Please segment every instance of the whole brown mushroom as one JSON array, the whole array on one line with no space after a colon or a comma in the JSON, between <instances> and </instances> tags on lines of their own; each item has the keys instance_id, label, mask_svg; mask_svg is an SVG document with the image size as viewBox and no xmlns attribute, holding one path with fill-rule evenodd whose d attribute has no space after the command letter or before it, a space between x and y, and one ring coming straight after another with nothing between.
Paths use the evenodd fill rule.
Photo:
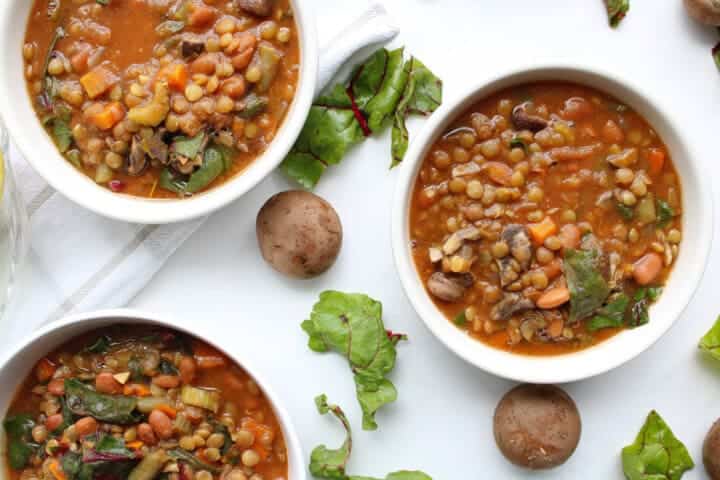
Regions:
<instances>
[{"instance_id":1,"label":"whole brown mushroom","mask_svg":"<svg viewBox=\"0 0 720 480\"><path fill-rule=\"evenodd\" d=\"M497 445L505 457L514 464L531 469L546 469L561 465L573 454L579 442L581 431L580 415L574 402L564 391L554 386L525 384L510 390L501 400L496 409L494 419L494 433Z\"/></svg>"},{"instance_id":2,"label":"whole brown mushroom","mask_svg":"<svg viewBox=\"0 0 720 480\"><path fill-rule=\"evenodd\" d=\"M705 468L709 476L713 480L720 480L720 420L717 420L712 426L705 439L703 447L703 460Z\"/></svg>"},{"instance_id":3,"label":"whole brown mushroom","mask_svg":"<svg viewBox=\"0 0 720 480\"><path fill-rule=\"evenodd\" d=\"M720 0L684 0L685 7L691 17L704 24L715 26L720 26Z\"/></svg>"},{"instance_id":4,"label":"whole brown mushroom","mask_svg":"<svg viewBox=\"0 0 720 480\"><path fill-rule=\"evenodd\" d=\"M318 196L306 191L294 190L276 194L265 203L257 216L256 231L259 246L264 259L276 270L289 276L297 278L310 278L321 274L329 269L334 263L340 251L343 236L341 222L336 212L328 202Z\"/></svg>"}]
</instances>

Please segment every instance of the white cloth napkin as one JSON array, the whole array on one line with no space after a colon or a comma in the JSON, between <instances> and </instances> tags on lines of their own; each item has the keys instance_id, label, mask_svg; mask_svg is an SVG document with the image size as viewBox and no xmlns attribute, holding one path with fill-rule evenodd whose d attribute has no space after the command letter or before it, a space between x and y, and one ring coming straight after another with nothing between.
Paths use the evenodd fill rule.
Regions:
<instances>
[{"instance_id":1,"label":"white cloth napkin","mask_svg":"<svg viewBox=\"0 0 720 480\"><path fill-rule=\"evenodd\" d=\"M57 193L28 165L15 148L11 146L10 156L16 179L27 207L30 222L30 246L23 272L7 313L15 318L23 318L23 329L29 329L71 313L101 308L112 308L126 305L151 279L178 247L202 225L205 218L177 224L160 226L123 223L107 219L82 208ZM364 13L347 27L321 51L318 92L323 88L349 59L360 61L366 47L391 41L398 33L382 5L373 2Z\"/></svg>"}]
</instances>

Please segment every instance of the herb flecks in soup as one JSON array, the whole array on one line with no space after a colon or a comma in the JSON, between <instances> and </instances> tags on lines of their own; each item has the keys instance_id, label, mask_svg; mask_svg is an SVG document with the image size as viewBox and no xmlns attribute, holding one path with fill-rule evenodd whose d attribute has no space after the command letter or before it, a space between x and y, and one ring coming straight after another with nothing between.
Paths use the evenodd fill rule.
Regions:
<instances>
[{"instance_id":1,"label":"herb flecks in soup","mask_svg":"<svg viewBox=\"0 0 720 480\"><path fill-rule=\"evenodd\" d=\"M71 480L77 479L148 480L158 478L170 480L212 480L287 479L287 455L283 435L272 407L256 384L241 367L207 344L170 330L124 325L85 335L62 346L40 361L15 396L3 424L7 437L8 479L36 479Z\"/></svg>"},{"instance_id":2,"label":"herb flecks in soup","mask_svg":"<svg viewBox=\"0 0 720 480\"><path fill-rule=\"evenodd\" d=\"M183 197L208 189L240 172L263 153L276 134L294 97L299 70L299 50L297 32L288 0L225 1L205 0L86 0L79 1L35 0L28 25L23 53L29 90L37 113L63 155L77 168L108 189L144 197Z\"/></svg>"},{"instance_id":3,"label":"herb flecks in soup","mask_svg":"<svg viewBox=\"0 0 720 480\"><path fill-rule=\"evenodd\" d=\"M469 334L496 347L529 354L558 354L589 346L623 329L648 323L648 305L655 301L678 253L681 236L681 193L679 180L664 143L642 117L618 101L591 88L566 83L537 83L508 89L479 102L459 118L431 148L417 177L410 214L410 231L415 263L431 297L446 316Z\"/></svg>"}]
</instances>

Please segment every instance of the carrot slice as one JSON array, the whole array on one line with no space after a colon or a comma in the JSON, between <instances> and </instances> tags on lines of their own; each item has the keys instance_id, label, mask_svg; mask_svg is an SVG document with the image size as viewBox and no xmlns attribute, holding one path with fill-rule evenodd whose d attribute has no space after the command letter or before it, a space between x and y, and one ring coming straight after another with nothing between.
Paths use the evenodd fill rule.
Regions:
<instances>
[{"instance_id":1,"label":"carrot slice","mask_svg":"<svg viewBox=\"0 0 720 480\"><path fill-rule=\"evenodd\" d=\"M114 127L119 121L123 119L125 115L125 111L119 102L113 102L104 106L100 112L90 117L91 122L98 128L102 130L108 130Z\"/></svg>"},{"instance_id":2,"label":"carrot slice","mask_svg":"<svg viewBox=\"0 0 720 480\"><path fill-rule=\"evenodd\" d=\"M123 394L127 396L141 396L139 397L149 396L151 392L150 391L149 387L141 384L126 384L123 388Z\"/></svg>"},{"instance_id":3,"label":"carrot slice","mask_svg":"<svg viewBox=\"0 0 720 480\"><path fill-rule=\"evenodd\" d=\"M183 64L171 64L161 69L157 76L157 81L165 80L171 89L182 92L184 90L188 80L188 68Z\"/></svg>"},{"instance_id":4,"label":"carrot slice","mask_svg":"<svg viewBox=\"0 0 720 480\"><path fill-rule=\"evenodd\" d=\"M169 405L165 404L161 404L156 407L156 409L161 411L173 419L176 418L177 414L177 410Z\"/></svg>"},{"instance_id":5,"label":"carrot slice","mask_svg":"<svg viewBox=\"0 0 720 480\"><path fill-rule=\"evenodd\" d=\"M67 477L62 469L59 461L53 460L49 465L49 469L55 480L67 480Z\"/></svg>"},{"instance_id":6,"label":"carrot slice","mask_svg":"<svg viewBox=\"0 0 720 480\"><path fill-rule=\"evenodd\" d=\"M549 217L545 217L542 222L531 224L527 227L533 240L537 244L541 244L550 236L557 232L557 226L553 220Z\"/></svg>"},{"instance_id":7,"label":"carrot slice","mask_svg":"<svg viewBox=\"0 0 720 480\"><path fill-rule=\"evenodd\" d=\"M649 166L649 171L650 175L658 175L663 169L665 161L665 154L662 149L653 148L648 151L647 157Z\"/></svg>"},{"instance_id":8,"label":"carrot slice","mask_svg":"<svg viewBox=\"0 0 720 480\"><path fill-rule=\"evenodd\" d=\"M139 440L135 441L126 443L126 447L132 450L139 450L144 444L145 443Z\"/></svg>"}]
</instances>

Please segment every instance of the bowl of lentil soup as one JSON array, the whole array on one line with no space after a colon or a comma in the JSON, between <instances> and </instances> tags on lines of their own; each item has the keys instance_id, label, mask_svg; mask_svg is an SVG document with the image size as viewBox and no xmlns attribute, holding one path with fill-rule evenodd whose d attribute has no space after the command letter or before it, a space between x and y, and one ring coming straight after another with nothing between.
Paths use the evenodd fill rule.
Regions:
<instances>
[{"instance_id":1,"label":"bowl of lentil soup","mask_svg":"<svg viewBox=\"0 0 720 480\"><path fill-rule=\"evenodd\" d=\"M670 116L636 86L599 69L560 66L530 68L508 72L479 83L441 108L411 147L398 180L393 216L393 246L397 268L408 298L427 326L447 347L472 364L499 376L534 383L556 383L578 380L611 370L646 350L670 328L690 300L704 272L712 238L712 200L708 183Z\"/></svg>"},{"instance_id":2,"label":"bowl of lentil soup","mask_svg":"<svg viewBox=\"0 0 720 480\"><path fill-rule=\"evenodd\" d=\"M9 53L1 60L5 78L0 79L0 110L11 134L28 161L56 189L80 205L111 218L142 223L168 223L204 215L241 196L275 169L290 149L302 127L311 104L317 78L317 48L313 22L302 3L295 0L70 0L5 1L0 7L0 45Z\"/></svg>"},{"instance_id":3,"label":"bowl of lentil soup","mask_svg":"<svg viewBox=\"0 0 720 480\"><path fill-rule=\"evenodd\" d=\"M166 320L132 310L113 310L71 317L43 328L21 343L0 362L0 379L6 387L0 394L0 411L4 412L3 433L0 437L2 478L14 479L51 478L74 478L206 480L273 480L306 478L301 447L289 418L276 397L246 362Z\"/></svg>"}]
</instances>

